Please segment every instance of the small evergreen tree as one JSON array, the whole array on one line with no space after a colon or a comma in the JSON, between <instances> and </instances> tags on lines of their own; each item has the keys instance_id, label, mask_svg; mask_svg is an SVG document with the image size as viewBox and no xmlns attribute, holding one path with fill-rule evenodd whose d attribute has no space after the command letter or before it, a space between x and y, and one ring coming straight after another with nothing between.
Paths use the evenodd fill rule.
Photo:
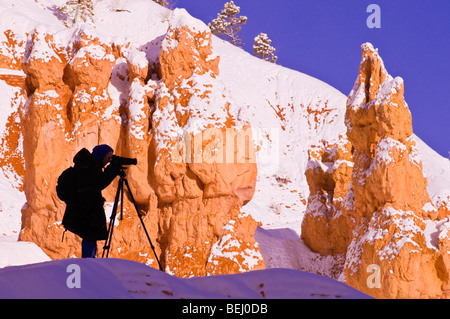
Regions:
<instances>
[{"instance_id":1,"label":"small evergreen tree","mask_svg":"<svg viewBox=\"0 0 450 319\"><path fill-rule=\"evenodd\" d=\"M165 0L152 0L155 2L161 5L162 6L166 7L167 9L169 6L169 1Z\"/></svg>"},{"instance_id":2,"label":"small evergreen tree","mask_svg":"<svg viewBox=\"0 0 450 319\"><path fill-rule=\"evenodd\" d=\"M243 45L243 41L240 37L239 33L241 29L241 25L245 24L247 21L247 16L238 16L240 12L240 7L236 6L232 0L224 4L224 9L218 14L216 19L212 20L208 25L212 33L219 36L224 36L226 40L228 40L234 45L239 46Z\"/></svg>"},{"instance_id":3,"label":"small evergreen tree","mask_svg":"<svg viewBox=\"0 0 450 319\"><path fill-rule=\"evenodd\" d=\"M276 63L278 57L274 55L274 53L276 49L270 45L272 41L268 38L267 34L263 33L261 33L256 37L254 38L253 53L253 55L259 57L264 60L274 63Z\"/></svg>"},{"instance_id":4,"label":"small evergreen tree","mask_svg":"<svg viewBox=\"0 0 450 319\"><path fill-rule=\"evenodd\" d=\"M68 17L72 22L73 26L81 21L86 22L94 22L93 17L94 16L93 9L94 9L93 0L68 0L65 5L59 7L59 10Z\"/></svg>"}]
</instances>

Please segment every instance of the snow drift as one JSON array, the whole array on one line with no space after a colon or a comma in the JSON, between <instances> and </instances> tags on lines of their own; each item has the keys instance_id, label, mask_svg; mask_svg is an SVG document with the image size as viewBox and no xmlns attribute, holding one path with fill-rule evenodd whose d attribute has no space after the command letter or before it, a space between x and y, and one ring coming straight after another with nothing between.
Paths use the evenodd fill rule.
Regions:
<instances>
[{"instance_id":1,"label":"snow drift","mask_svg":"<svg viewBox=\"0 0 450 319\"><path fill-rule=\"evenodd\" d=\"M169 275L146 265L132 261L120 259L65 259L22 266L10 267L0 269L0 298L5 299L20 298L55 299L134 298L173 299L205 299L212 298L219 299L238 298L263 299L298 298L315 299L319 298L328 299L338 299L369 298L368 296L346 285L323 276L289 269L275 269L256 271L243 274L202 277L184 279Z\"/></svg>"}]
</instances>

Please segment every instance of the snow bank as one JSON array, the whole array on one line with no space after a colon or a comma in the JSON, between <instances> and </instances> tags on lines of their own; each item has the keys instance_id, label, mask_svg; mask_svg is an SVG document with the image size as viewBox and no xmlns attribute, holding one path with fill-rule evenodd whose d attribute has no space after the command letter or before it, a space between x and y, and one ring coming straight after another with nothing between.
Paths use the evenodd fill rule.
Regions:
<instances>
[{"instance_id":1,"label":"snow bank","mask_svg":"<svg viewBox=\"0 0 450 319\"><path fill-rule=\"evenodd\" d=\"M0 268L11 266L27 265L27 264L40 262L52 260L34 243L26 242L0 241Z\"/></svg>"},{"instance_id":2,"label":"snow bank","mask_svg":"<svg viewBox=\"0 0 450 319\"><path fill-rule=\"evenodd\" d=\"M54 261L0 269L0 299L25 298L53 298L57 299L96 298L150 298L167 299L250 298L254 299L265 298L275 299L282 298L320 298L329 299L368 298L368 296L346 285L323 276L287 269L274 269L249 272L244 274L215 276L186 279L174 277L155 269L133 261L118 259L65 259Z\"/></svg>"}]
</instances>

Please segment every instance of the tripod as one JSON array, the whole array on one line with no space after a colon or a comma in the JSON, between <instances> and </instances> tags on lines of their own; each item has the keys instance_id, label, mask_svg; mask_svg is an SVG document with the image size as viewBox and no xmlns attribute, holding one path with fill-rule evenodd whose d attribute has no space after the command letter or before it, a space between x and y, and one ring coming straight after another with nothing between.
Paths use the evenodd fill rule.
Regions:
<instances>
[{"instance_id":1,"label":"tripod","mask_svg":"<svg viewBox=\"0 0 450 319\"><path fill-rule=\"evenodd\" d=\"M124 219L123 218L123 207L124 183L128 190L131 200L134 205L136 211L141 223L158 264L161 271L164 271L156 254L155 249L152 243L149 235L143 221L141 214L140 214L126 177L125 168L121 167L119 174L120 177L118 187L116 194L112 212L108 229L108 235L103 248L102 258L104 257L106 251L106 258L108 258L112 239L114 227L115 219L117 214L117 210L120 196L120 220Z\"/></svg>"}]
</instances>

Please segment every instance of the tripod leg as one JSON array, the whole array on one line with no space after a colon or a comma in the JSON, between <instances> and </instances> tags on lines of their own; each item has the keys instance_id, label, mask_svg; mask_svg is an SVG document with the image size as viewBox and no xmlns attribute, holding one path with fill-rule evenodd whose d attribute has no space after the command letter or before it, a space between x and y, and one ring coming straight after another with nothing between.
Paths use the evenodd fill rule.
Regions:
<instances>
[{"instance_id":1,"label":"tripod leg","mask_svg":"<svg viewBox=\"0 0 450 319\"><path fill-rule=\"evenodd\" d=\"M120 179L121 183L121 192L120 199L121 203L120 218L119 218L122 222L123 218L123 201L124 203L123 199L124 195L123 186L123 178Z\"/></svg>"},{"instance_id":2,"label":"tripod leg","mask_svg":"<svg viewBox=\"0 0 450 319\"><path fill-rule=\"evenodd\" d=\"M145 232L147 238L151 247L158 264L161 271L164 271L158 258L156 252L146 228L143 220L136 203L131 191L130 187L127 180L125 178L124 181L126 185L132 202L134 206L141 223L142 226Z\"/></svg>"},{"instance_id":3,"label":"tripod leg","mask_svg":"<svg viewBox=\"0 0 450 319\"><path fill-rule=\"evenodd\" d=\"M120 178L118 188L116 194L112 212L110 218L110 223L108 229L108 234L103 248L102 259L105 255L105 251L106 253L106 258L108 258L111 243L113 234L113 230L118 207L119 197L122 193L122 199L123 197L123 180L121 179ZM123 201L121 204L123 209Z\"/></svg>"}]
</instances>

